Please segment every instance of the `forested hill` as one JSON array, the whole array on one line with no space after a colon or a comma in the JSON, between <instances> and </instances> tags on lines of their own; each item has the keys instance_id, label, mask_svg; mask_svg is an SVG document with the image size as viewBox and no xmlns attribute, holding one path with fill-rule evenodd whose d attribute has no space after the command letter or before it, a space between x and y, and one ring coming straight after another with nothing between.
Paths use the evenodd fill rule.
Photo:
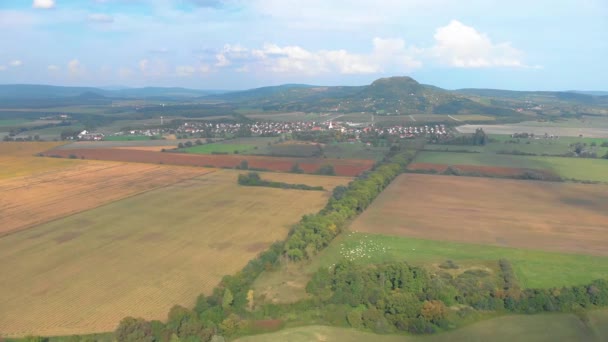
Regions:
<instances>
[{"instance_id":1,"label":"forested hill","mask_svg":"<svg viewBox=\"0 0 608 342\"><path fill-rule=\"evenodd\" d=\"M511 115L516 114L509 108L486 104L471 100L467 96L442 89L434 86L421 84L409 77L391 77L379 79L366 86L351 87L339 86L330 87L324 86L293 85L259 88L240 92L211 96L211 98L228 102L237 102L246 103L250 106L268 110L305 111L305 112L326 111L353 112L375 112L379 114L432 113L442 114L473 113L481 113L499 115Z\"/></svg>"}]
</instances>

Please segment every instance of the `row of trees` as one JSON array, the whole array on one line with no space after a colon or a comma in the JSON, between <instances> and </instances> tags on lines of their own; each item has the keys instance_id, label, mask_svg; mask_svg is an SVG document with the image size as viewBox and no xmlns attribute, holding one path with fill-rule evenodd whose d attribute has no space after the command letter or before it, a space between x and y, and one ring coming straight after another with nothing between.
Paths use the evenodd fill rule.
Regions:
<instances>
[{"instance_id":1,"label":"row of trees","mask_svg":"<svg viewBox=\"0 0 608 342\"><path fill-rule=\"evenodd\" d=\"M311 190L322 191L325 189L321 186L311 186L304 184L291 184L282 182L270 181L261 179L260 175L256 172L250 172L247 174L240 174L237 181L239 185L252 186L259 186L286 189Z\"/></svg>"},{"instance_id":2,"label":"row of trees","mask_svg":"<svg viewBox=\"0 0 608 342\"><path fill-rule=\"evenodd\" d=\"M466 310L452 311L447 308L454 305L470 310L524 313L555 312L569 312L608 305L608 280L597 280L588 285L547 289L520 289L510 263L506 260L499 260L500 273L498 278L490 273L482 270L468 270L454 277L447 272L435 272L431 274L424 269L399 262L376 265L359 265L348 261L337 263L332 269L322 268L313 276L306 289L321 303L319 307L328 314L327 318L338 324L343 321L354 327L365 327L377 332L406 331L413 333L429 333L447 329L454 324L453 320L466 313Z\"/></svg>"},{"instance_id":3,"label":"row of trees","mask_svg":"<svg viewBox=\"0 0 608 342\"><path fill-rule=\"evenodd\" d=\"M334 189L333 195L324 209L317 214L305 215L302 219L292 230L285 244L285 254L290 260L296 261L309 258L328 245L333 238L340 233L346 222L365 209L382 190L398 175L403 171L405 167L416 155L413 151L394 151L393 155L373 171L363 174L354 181L350 183L348 187L339 186Z\"/></svg>"},{"instance_id":4,"label":"row of trees","mask_svg":"<svg viewBox=\"0 0 608 342\"><path fill-rule=\"evenodd\" d=\"M253 316L278 317L276 307L272 304L256 309L251 288L254 281L263 271L278 267L281 259L286 258L297 260L302 258L294 258L296 236L308 242L302 247L311 246L318 250L325 246L337 234L348 218L363 210L384 187L403 170L405 165L414 158L414 151L402 152L395 150L374 170L361 176L347 186L337 187L327 205L319 214L305 216L293 229L287 241L292 243L288 249L285 242L278 242L249 262L239 273L225 276L210 296L200 295L193 310L176 305L170 312L167 322L150 321L129 317L122 320L115 333L117 341L210 341L215 334L230 336L249 327L246 318ZM320 222L318 229L314 228L316 237L305 231L314 226L314 222ZM285 309L299 311L299 306L308 307L310 303L302 303ZM313 246L312 241L318 241Z\"/></svg>"}]
</instances>

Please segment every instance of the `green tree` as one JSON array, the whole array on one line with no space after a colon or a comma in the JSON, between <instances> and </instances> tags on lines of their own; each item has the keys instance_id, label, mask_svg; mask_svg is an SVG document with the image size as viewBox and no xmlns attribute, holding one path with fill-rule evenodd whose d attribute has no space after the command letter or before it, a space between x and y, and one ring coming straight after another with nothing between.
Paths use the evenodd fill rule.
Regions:
<instances>
[{"instance_id":1,"label":"green tree","mask_svg":"<svg viewBox=\"0 0 608 342\"><path fill-rule=\"evenodd\" d=\"M226 288L224 292L222 303L222 307L224 310L228 310L231 306L233 304L234 298L232 292L231 293L230 289Z\"/></svg>"},{"instance_id":2,"label":"green tree","mask_svg":"<svg viewBox=\"0 0 608 342\"><path fill-rule=\"evenodd\" d=\"M154 337L152 333L152 328L150 322L139 318L128 317L121 320L115 333L116 341L119 342L154 342Z\"/></svg>"},{"instance_id":3,"label":"green tree","mask_svg":"<svg viewBox=\"0 0 608 342\"><path fill-rule=\"evenodd\" d=\"M292 166L290 170L290 172L295 173L302 173L304 172L302 168L300 166L298 162L295 162Z\"/></svg>"}]
</instances>

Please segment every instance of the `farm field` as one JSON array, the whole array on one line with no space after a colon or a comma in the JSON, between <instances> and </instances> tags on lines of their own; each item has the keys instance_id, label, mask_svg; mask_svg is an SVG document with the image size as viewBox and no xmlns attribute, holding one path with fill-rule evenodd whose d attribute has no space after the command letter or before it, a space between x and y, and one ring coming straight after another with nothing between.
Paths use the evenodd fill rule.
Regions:
<instances>
[{"instance_id":1,"label":"farm field","mask_svg":"<svg viewBox=\"0 0 608 342\"><path fill-rule=\"evenodd\" d=\"M181 142L185 143L188 139L182 140L162 140L151 140L129 141L77 141L65 144L54 149L54 150L69 149L95 149L104 148L129 147L133 148L150 147L159 147L170 146L174 149Z\"/></svg>"},{"instance_id":2,"label":"farm field","mask_svg":"<svg viewBox=\"0 0 608 342\"><path fill-rule=\"evenodd\" d=\"M408 165L407 170L412 171L421 171L437 173L443 173L447 171L449 167L456 172L458 172L473 176L516 178L525 178L527 172L532 172L537 176L542 176L544 180L559 180L559 176L551 171L504 167L472 165L452 165L428 163L413 163Z\"/></svg>"},{"instance_id":3,"label":"farm field","mask_svg":"<svg viewBox=\"0 0 608 342\"><path fill-rule=\"evenodd\" d=\"M283 266L279 271L265 272L254 282L254 289L258 296L263 296L266 301L281 303L289 303L309 297L304 289L314 273L321 267L328 267L340 260L349 260L356 263L369 264L403 261L428 268L434 269L447 260L452 260L464 271L470 268L480 268L492 272L498 272L498 260L502 258L509 260L513 267L522 288L546 288L586 284L600 278L608 279L608 257L577 254L571 254L519 248L510 248L476 244L434 240L377 234L362 233L350 231L344 233L338 237L312 261L304 264Z\"/></svg>"},{"instance_id":4,"label":"farm field","mask_svg":"<svg viewBox=\"0 0 608 342\"><path fill-rule=\"evenodd\" d=\"M504 167L530 169L550 171L565 179L570 179L603 182L608 182L608 160L604 159L554 157L506 155L491 153L470 153L448 152L431 152L427 151L418 154L414 163L426 163L450 165L471 165Z\"/></svg>"},{"instance_id":5,"label":"farm field","mask_svg":"<svg viewBox=\"0 0 608 342\"><path fill-rule=\"evenodd\" d=\"M285 239L291 224L296 223L303 214L315 212L325 205L332 186L349 182L348 178L286 174L295 183L327 185L328 191L307 191L238 186L236 182L238 171L220 170L208 174L125 199L0 238L0 272L3 276L0 287L0 323L3 335L21 336L33 333L43 335L64 335L111 331L123 317L132 316L164 320L170 308L176 304L192 306L198 294L209 293L222 277L240 270L248 261L275 241ZM275 174L262 174L263 178L274 179Z\"/></svg>"},{"instance_id":6,"label":"farm field","mask_svg":"<svg viewBox=\"0 0 608 342\"><path fill-rule=\"evenodd\" d=\"M0 211L4 214L0 218L0 236L9 233L102 205L123 198L205 174L212 170L188 167L167 166L146 164L85 161L80 163L55 170L28 176L0 180L0 192L4 195L0 199Z\"/></svg>"},{"instance_id":7,"label":"farm field","mask_svg":"<svg viewBox=\"0 0 608 342\"><path fill-rule=\"evenodd\" d=\"M585 150L594 151L600 158L608 152L608 147L601 147L602 143L608 142L608 139L596 138L561 137L557 139L530 139L520 138L522 139L512 138L507 135L490 135L491 139L498 140L495 142L488 142L485 146L455 145L427 144L424 149L430 150L465 151L487 152L518 151L526 153L531 153L539 155L547 154L548 155L562 155L574 151L570 145L577 143L586 144ZM594 142L596 146L591 146Z\"/></svg>"},{"instance_id":8,"label":"farm field","mask_svg":"<svg viewBox=\"0 0 608 342\"><path fill-rule=\"evenodd\" d=\"M350 227L353 231L503 246L595 255L608 256L608 211L605 204L608 200L608 186L598 185L479 178L475 177L465 177L406 174L398 177Z\"/></svg>"},{"instance_id":9,"label":"farm field","mask_svg":"<svg viewBox=\"0 0 608 342\"><path fill-rule=\"evenodd\" d=\"M194 146L188 148L180 149L180 152L198 154L211 154L215 153L230 154L244 154L254 149L254 147L250 145L236 144L230 144L215 143L211 144L206 144Z\"/></svg>"},{"instance_id":10,"label":"farm field","mask_svg":"<svg viewBox=\"0 0 608 342\"><path fill-rule=\"evenodd\" d=\"M328 158L361 159L381 160L389 149L386 147L378 147L368 146L362 143L334 143L325 145L323 149L324 153Z\"/></svg>"},{"instance_id":11,"label":"farm field","mask_svg":"<svg viewBox=\"0 0 608 342\"><path fill-rule=\"evenodd\" d=\"M263 169L275 171L289 172L296 162L300 167L305 173L315 173L321 166L329 164L333 165L336 175L343 176L355 176L366 170L370 169L374 164L374 160L344 159L304 158L290 158L244 155L210 155L146 151L101 148L99 149L59 149L48 152L47 155L58 155L67 159L72 154L79 158L84 157L85 159L123 161L163 164L233 168L241 164L244 159L248 162L249 168Z\"/></svg>"},{"instance_id":12,"label":"farm field","mask_svg":"<svg viewBox=\"0 0 608 342\"><path fill-rule=\"evenodd\" d=\"M468 114L470 115L462 114L455 114L450 116L457 121L494 121L497 119L496 118L492 116L473 114Z\"/></svg>"},{"instance_id":13,"label":"farm field","mask_svg":"<svg viewBox=\"0 0 608 342\"><path fill-rule=\"evenodd\" d=\"M546 133L551 135L577 137L583 134L583 137L602 138L608 138L608 127L605 121L600 125L589 126L587 125L580 125L575 123L569 124L553 124L549 122L544 122L540 123L534 122L524 122L517 124L510 124L492 125L488 124L480 125L475 125L469 124L455 127L461 133L474 133L477 128L483 128L487 134L504 134L509 135L515 133L523 133L521 132L533 133L540 136Z\"/></svg>"},{"instance_id":14,"label":"farm field","mask_svg":"<svg viewBox=\"0 0 608 342\"><path fill-rule=\"evenodd\" d=\"M110 135L104 137L104 140L109 141L137 141L156 140L151 137L152 136L140 135Z\"/></svg>"},{"instance_id":15,"label":"farm field","mask_svg":"<svg viewBox=\"0 0 608 342\"><path fill-rule=\"evenodd\" d=\"M608 334L605 328L608 324L608 312L604 310L587 312L589 323L583 323L580 318L573 314L510 315L477 322L453 331L427 336L397 335L380 335L354 329L324 326L306 326L287 329L272 333L250 336L239 338L235 342L287 341L298 342L307 342L311 341L326 342L338 341L343 342L369 341L388 342L478 342L486 341L505 342L517 341L536 342L571 341L581 341L598 342L608 340Z\"/></svg>"},{"instance_id":16,"label":"farm field","mask_svg":"<svg viewBox=\"0 0 608 342\"><path fill-rule=\"evenodd\" d=\"M80 161L73 160L35 157L35 155L55 147L59 146L64 143L58 142L0 142L0 180L9 178L29 175L47 171L58 170L68 166L77 165Z\"/></svg>"}]
</instances>

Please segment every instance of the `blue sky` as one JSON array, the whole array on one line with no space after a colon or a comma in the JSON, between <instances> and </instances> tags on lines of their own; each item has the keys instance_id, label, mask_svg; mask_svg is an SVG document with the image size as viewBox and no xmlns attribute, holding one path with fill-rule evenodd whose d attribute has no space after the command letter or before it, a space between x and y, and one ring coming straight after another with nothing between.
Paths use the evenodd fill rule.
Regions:
<instances>
[{"instance_id":1,"label":"blue sky","mask_svg":"<svg viewBox=\"0 0 608 342\"><path fill-rule=\"evenodd\" d=\"M608 90L608 0L339 0L0 0L0 83L31 83L65 85L113 86L180 86L207 89L239 89L287 83L302 83L324 85L363 85L381 77L408 74L421 82L448 88L480 87L525 90Z\"/></svg>"}]
</instances>

